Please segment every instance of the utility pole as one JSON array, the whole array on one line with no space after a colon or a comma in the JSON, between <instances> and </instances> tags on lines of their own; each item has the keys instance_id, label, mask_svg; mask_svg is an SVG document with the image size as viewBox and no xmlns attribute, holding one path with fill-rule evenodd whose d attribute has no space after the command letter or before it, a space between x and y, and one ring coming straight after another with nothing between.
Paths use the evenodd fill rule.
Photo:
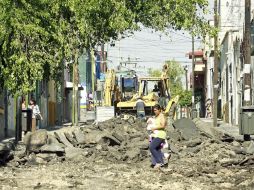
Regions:
<instances>
[{"instance_id":1,"label":"utility pole","mask_svg":"<svg viewBox=\"0 0 254 190\"><path fill-rule=\"evenodd\" d=\"M186 86L186 91L188 91L188 67L186 65L184 68L185 72Z\"/></svg>"},{"instance_id":2,"label":"utility pole","mask_svg":"<svg viewBox=\"0 0 254 190\"><path fill-rule=\"evenodd\" d=\"M13 108L14 114L14 118L15 134L15 143L18 143L21 139L22 135L21 120L21 97L16 95L14 97L14 104Z\"/></svg>"},{"instance_id":3,"label":"utility pole","mask_svg":"<svg viewBox=\"0 0 254 190\"><path fill-rule=\"evenodd\" d=\"M218 33L216 33L214 39L214 66L213 89L213 126L216 127L217 127L217 113L218 95L218 86L219 88L218 81ZM218 1L216 0L214 0L214 27L217 28L218 28Z\"/></svg>"},{"instance_id":4,"label":"utility pole","mask_svg":"<svg viewBox=\"0 0 254 190\"><path fill-rule=\"evenodd\" d=\"M8 137L8 93L7 89L4 89L4 136L5 138Z\"/></svg>"},{"instance_id":5,"label":"utility pole","mask_svg":"<svg viewBox=\"0 0 254 190\"><path fill-rule=\"evenodd\" d=\"M95 82L96 77L96 73L95 62L94 53L94 49L91 49L90 56L91 54L91 63L92 77L92 91L93 97L94 99L94 95L96 80Z\"/></svg>"},{"instance_id":6,"label":"utility pole","mask_svg":"<svg viewBox=\"0 0 254 190\"><path fill-rule=\"evenodd\" d=\"M101 55L102 59L100 64L103 66L101 68L103 69L105 61L106 61L105 58L105 50L104 43L102 43L101 48ZM103 70L102 72L104 72Z\"/></svg>"},{"instance_id":7,"label":"utility pole","mask_svg":"<svg viewBox=\"0 0 254 190\"><path fill-rule=\"evenodd\" d=\"M251 42L250 44L251 36L251 10L250 12L251 4L251 0L245 0L245 27L244 46L244 55L245 53L244 60L244 100L244 106L249 106L251 103L251 95L250 91L251 87L251 76L250 72L251 58Z\"/></svg>"},{"instance_id":8,"label":"utility pole","mask_svg":"<svg viewBox=\"0 0 254 190\"><path fill-rule=\"evenodd\" d=\"M101 69L102 67L102 72L106 72L106 69L104 70L105 65L104 65L106 61L105 52L105 45L106 44L102 43L101 48L102 63L102 64L100 62L100 66L101 64L102 66ZM101 90L101 97L100 101L104 101L102 99L103 96L104 98L104 92L105 91ZM98 97L96 95L96 101L98 101Z\"/></svg>"},{"instance_id":9,"label":"utility pole","mask_svg":"<svg viewBox=\"0 0 254 190\"><path fill-rule=\"evenodd\" d=\"M95 53L93 48L92 47L90 51L91 63L91 69L92 75L91 73L92 81L91 79L92 87L92 96L93 108L93 112L95 115L95 93L96 77L96 70L95 57Z\"/></svg>"},{"instance_id":10,"label":"utility pole","mask_svg":"<svg viewBox=\"0 0 254 190\"><path fill-rule=\"evenodd\" d=\"M186 91L188 91L188 67L187 64L184 68L185 72L186 86ZM189 118L189 111L188 106L185 107L186 111L186 117ZM182 117L182 110L181 112L181 119Z\"/></svg>"},{"instance_id":11,"label":"utility pole","mask_svg":"<svg viewBox=\"0 0 254 190\"><path fill-rule=\"evenodd\" d=\"M194 86L195 81L195 77L194 70L195 66L194 57L195 56L194 53L194 34L192 34L192 116L193 118L193 113L195 112L193 112L195 108L195 84Z\"/></svg>"}]
</instances>

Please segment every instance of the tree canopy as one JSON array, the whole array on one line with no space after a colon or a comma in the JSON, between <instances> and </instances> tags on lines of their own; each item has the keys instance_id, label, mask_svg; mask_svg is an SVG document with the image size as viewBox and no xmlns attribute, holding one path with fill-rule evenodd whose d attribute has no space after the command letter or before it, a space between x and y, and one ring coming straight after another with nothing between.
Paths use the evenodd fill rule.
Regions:
<instances>
[{"instance_id":1,"label":"tree canopy","mask_svg":"<svg viewBox=\"0 0 254 190\"><path fill-rule=\"evenodd\" d=\"M168 65L169 72L168 73L169 83L169 87L171 95L171 97L178 95L180 96L179 104L182 106L187 106L191 104L191 99L192 93L193 92L184 90L183 86L182 79L184 72L184 70L180 63L174 60L169 60L164 63ZM148 72L150 76L154 76L159 77L161 76L162 71L157 69L154 70L150 68Z\"/></svg>"},{"instance_id":2,"label":"tree canopy","mask_svg":"<svg viewBox=\"0 0 254 190\"><path fill-rule=\"evenodd\" d=\"M207 26L203 17L207 4L207 0L35 0L0 0L0 56L0 87L5 87L12 94L19 94L26 93L34 89L38 80L54 78L57 82L63 67L63 60L74 60L75 56L78 56L83 48L89 49L103 43L118 39L120 34L123 36L139 29L141 25L162 31L169 27L177 30L183 29L195 32L206 32Z\"/></svg>"}]
</instances>

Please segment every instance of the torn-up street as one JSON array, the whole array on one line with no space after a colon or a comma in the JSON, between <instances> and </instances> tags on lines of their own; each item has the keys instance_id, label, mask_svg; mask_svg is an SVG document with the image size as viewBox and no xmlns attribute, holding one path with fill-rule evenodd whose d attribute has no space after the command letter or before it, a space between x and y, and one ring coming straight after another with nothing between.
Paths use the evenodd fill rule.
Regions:
<instances>
[{"instance_id":1,"label":"torn-up street","mask_svg":"<svg viewBox=\"0 0 254 190\"><path fill-rule=\"evenodd\" d=\"M1 189L66 189L70 188L81 189L173 189L254 189L254 159L253 155L254 151L254 144L252 141L242 142L221 133L207 133L199 129L199 126L203 126L212 127L207 123L199 121L196 126L191 120L184 119L185 125L190 130L183 130L182 124L179 128L168 127L168 141L170 145L170 152L171 156L168 165L158 170L150 168L150 157L148 149L148 139L144 122L130 118L128 120L114 119L100 123L97 126L91 125L84 126L80 128L71 128L67 127L48 132L44 130L40 130L33 134L28 135L25 140L30 141L27 145L18 145L16 151L9 153L15 157L8 162L6 167L1 167L0 170L1 181L0 185ZM28 150L25 154L25 146Z\"/></svg>"}]
</instances>

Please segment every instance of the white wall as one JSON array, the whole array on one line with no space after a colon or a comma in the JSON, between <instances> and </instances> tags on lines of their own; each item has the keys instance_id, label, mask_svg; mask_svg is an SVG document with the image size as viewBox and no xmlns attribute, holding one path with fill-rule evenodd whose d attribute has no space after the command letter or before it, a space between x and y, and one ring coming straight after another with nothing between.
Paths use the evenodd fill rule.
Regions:
<instances>
[{"instance_id":1,"label":"white wall","mask_svg":"<svg viewBox=\"0 0 254 190\"><path fill-rule=\"evenodd\" d=\"M212 99L213 95L213 75L214 61L214 57L210 56L214 47L214 39L207 36L206 39L206 44L204 44L204 52L207 58L206 71L206 99ZM209 21L209 23L212 27L214 24L214 22L213 21Z\"/></svg>"},{"instance_id":2,"label":"white wall","mask_svg":"<svg viewBox=\"0 0 254 190\"><path fill-rule=\"evenodd\" d=\"M220 28L219 39L221 46L221 57L220 61L221 69L221 82L223 85L221 89L222 99L222 107L227 101L229 104L229 123L236 125L239 123L239 114L241 102L241 92L240 77L241 73L240 50L240 44L243 39L244 25L244 0L221 0L220 14Z\"/></svg>"},{"instance_id":3,"label":"white wall","mask_svg":"<svg viewBox=\"0 0 254 190\"><path fill-rule=\"evenodd\" d=\"M244 17L244 0L221 0L220 3L221 7L219 7L220 17L219 22L220 28L219 39L221 44L222 42L224 37L227 31L232 30L239 30L239 34L241 37L241 39L243 35ZM252 0L253 1L254 3L254 0Z\"/></svg>"},{"instance_id":4,"label":"white wall","mask_svg":"<svg viewBox=\"0 0 254 190\"><path fill-rule=\"evenodd\" d=\"M229 100L229 122L233 122L231 123L237 125L239 124L239 116L240 108L242 105L242 98L243 94L242 87L242 81L243 69L240 57L242 56L240 50L240 46L243 40L244 33L245 5L245 0L220 0L218 9L220 14L219 21L219 51L221 52L220 57L221 86L219 99L221 97L221 107ZM204 48L206 52L208 57L207 64L207 97L213 96L212 91L212 76L209 76L210 69L213 68L213 58L208 56L213 49L214 44L208 37L206 40L210 46L206 45ZM254 75L254 64L253 60L251 64L252 72L252 76ZM254 7L254 0L251 0L252 11L253 9ZM254 77L252 77L252 83L254 84ZM253 105L254 103L254 92L253 95ZM254 15L254 10L252 13L252 18ZM212 20L209 24L213 25ZM252 87L254 91L254 85L253 85ZM228 95L228 99L226 98Z\"/></svg>"}]
</instances>

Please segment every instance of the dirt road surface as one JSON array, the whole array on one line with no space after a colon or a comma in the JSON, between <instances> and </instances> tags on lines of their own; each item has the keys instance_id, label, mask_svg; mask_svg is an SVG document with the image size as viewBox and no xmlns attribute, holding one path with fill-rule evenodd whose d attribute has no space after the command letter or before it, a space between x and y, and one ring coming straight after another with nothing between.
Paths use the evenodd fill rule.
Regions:
<instances>
[{"instance_id":1,"label":"dirt road surface","mask_svg":"<svg viewBox=\"0 0 254 190\"><path fill-rule=\"evenodd\" d=\"M89 189L93 190L108 189L138 189L144 189L179 190L186 189L190 190L217 189L254 189L254 160L252 148L254 147L253 142L238 142L228 137L226 138L222 136L217 138L207 137L203 132L197 131L196 135L192 132L192 136L188 139L184 132L177 129L168 129L168 140L171 147L171 158L167 167L157 170L150 167L150 160L149 151L145 144L148 143L146 131L142 124L135 121L128 121L120 122L115 120L96 126L88 126L81 129L86 138L86 142L80 143L75 143L75 147L79 147L85 154L78 155L71 159L67 159L66 154L57 154L57 157L50 159L43 160L38 158L42 154L46 157L42 151L29 152L29 155L23 156L19 155L23 151L24 145L20 145L14 153L14 158L4 166L0 167L0 189ZM98 131L104 134L99 137L96 142L88 142L88 136L96 132L96 137ZM122 127L118 133L119 125ZM110 133L105 134L105 130ZM121 133L126 135L121 137ZM113 121L115 124L111 126Z\"/></svg>"}]
</instances>

